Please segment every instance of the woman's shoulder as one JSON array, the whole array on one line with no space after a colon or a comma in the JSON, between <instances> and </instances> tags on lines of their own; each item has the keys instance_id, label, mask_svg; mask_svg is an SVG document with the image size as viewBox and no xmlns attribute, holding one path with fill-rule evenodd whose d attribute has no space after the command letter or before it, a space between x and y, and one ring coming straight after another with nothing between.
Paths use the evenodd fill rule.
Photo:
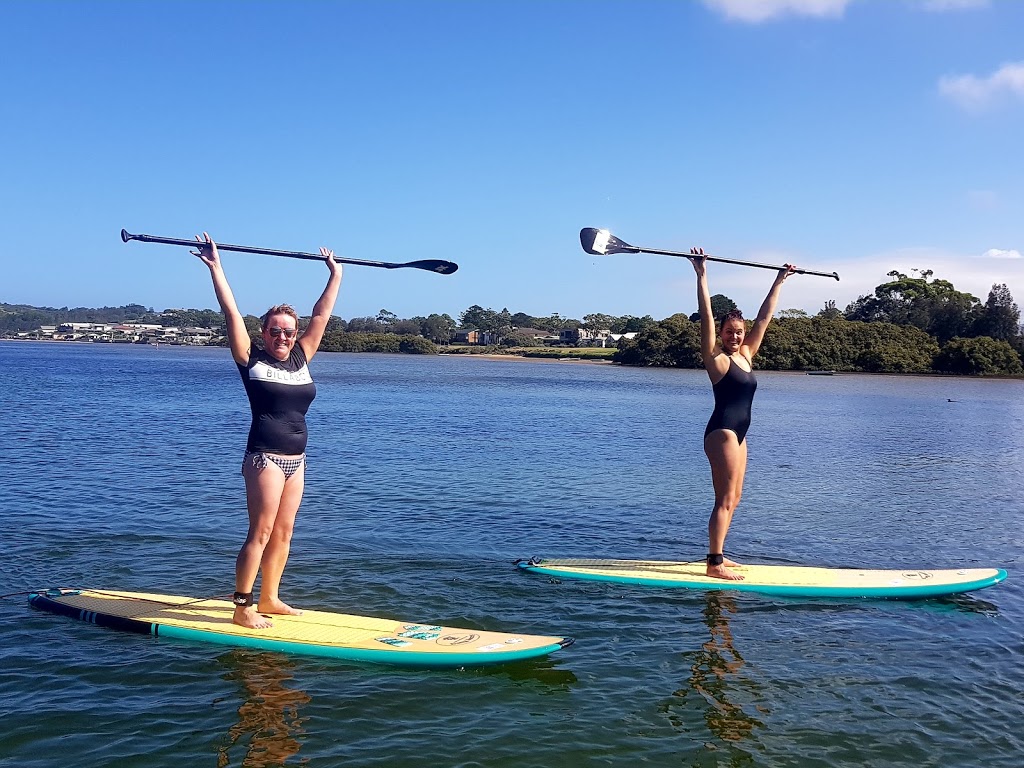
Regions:
<instances>
[{"instance_id":1,"label":"woman's shoulder","mask_svg":"<svg viewBox=\"0 0 1024 768\"><path fill-rule=\"evenodd\" d=\"M728 370L731 358L720 347L716 347L712 354L704 359L704 364L709 373L712 372L723 374Z\"/></svg>"}]
</instances>

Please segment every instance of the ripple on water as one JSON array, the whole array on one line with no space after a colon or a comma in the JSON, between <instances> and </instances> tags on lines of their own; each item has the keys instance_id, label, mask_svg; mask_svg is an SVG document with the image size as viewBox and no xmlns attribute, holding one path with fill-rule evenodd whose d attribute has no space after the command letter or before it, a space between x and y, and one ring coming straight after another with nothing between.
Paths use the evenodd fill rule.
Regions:
<instances>
[{"instance_id":1,"label":"ripple on water","mask_svg":"<svg viewBox=\"0 0 1024 768\"><path fill-rule=\"evenodd\" d=\"M700 558L712 496L700 439L712 399L704 373L541 363L324 354L313 362L320 393L310 414L310 468L284 588L298 606L472 627L575 636L575 645L548 658L496 668L427 672L224 649L114 632L29 609L22 595L0 601L1 764L90 766L346 764L361 765L544 766L618 765L973 766L1016 768L1020 755L1024 593L1014 576L1021 557L1019 467L1024 451L1022 383L897 377L759 375L747 486L730 535L729 550L748 560L859 566L1000 564L1012 572L1006 583L973 595L915 602L775 599L742 593L691 593L546 578L516 571L511 561L526 556ZM0 343L0 353L20 375L6 388L20 409L0 409L0 431L9 441L2 594L40 587L86 585L204 595L226 594L246 523L239 464L248 419L241 386L225 350L135 350Z\"/></svg>"}]
</instances>

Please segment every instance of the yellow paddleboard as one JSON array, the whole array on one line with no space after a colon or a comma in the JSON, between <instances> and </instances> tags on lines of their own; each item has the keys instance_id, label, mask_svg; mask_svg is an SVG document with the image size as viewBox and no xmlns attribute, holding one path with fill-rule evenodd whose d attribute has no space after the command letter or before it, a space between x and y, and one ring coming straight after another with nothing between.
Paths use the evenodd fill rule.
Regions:
<instances>
[{"instance_id":1,"label":"yellow paddleboard","mask_svg":"<svg viewBox=\"0 0 1024 768\"><path fill-rule=\"evenodd\" d=\"M516 634L447 627L428 622L410 622L309 610L298 616L273 615L273 628L247 629L232 623L234 607L229 600L101 590L61 590L43 590L28 597L33 607L112 628L156 636L350 660L419 667L450 668L490 665L546 655L572 644L573 638Z\"/></svg>"},{"instance_id":2,"label":"yellow paddleboard","mask_svg":"<svg viewBox=\"0 0 1024 768\"><path fill-rule=\"evenodd\" d=\"M1006 570L992 568L974 568L935 570L906 569L884 570L766 565L742 565L730 569L745 578L740 582L707 577L705 561L686 562L619 560L546 559L517 560L517 566L526 571L568 578L687 589L726 589L776 595L807 597L862 597L919 598L960 593L987 587L1006 579Z\"/></svg>"}]
</instances>

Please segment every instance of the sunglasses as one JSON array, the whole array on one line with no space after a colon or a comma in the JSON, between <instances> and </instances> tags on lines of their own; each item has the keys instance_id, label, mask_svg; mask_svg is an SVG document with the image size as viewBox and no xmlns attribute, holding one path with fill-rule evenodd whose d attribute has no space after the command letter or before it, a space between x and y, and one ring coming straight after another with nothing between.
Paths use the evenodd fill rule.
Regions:
<instances>
[{"instance_id":1,"label":"sunglasses","mask_svg":"<svg viewBox=\"0 0 1024 768\"><path fill-rule=\"evenodd\" d=\"M285 328L281 328L276 326L268 329L271 336L276 338L283 335L287 340L293 337L297 334L297 329Z\"/></svg>"}]
</instances>

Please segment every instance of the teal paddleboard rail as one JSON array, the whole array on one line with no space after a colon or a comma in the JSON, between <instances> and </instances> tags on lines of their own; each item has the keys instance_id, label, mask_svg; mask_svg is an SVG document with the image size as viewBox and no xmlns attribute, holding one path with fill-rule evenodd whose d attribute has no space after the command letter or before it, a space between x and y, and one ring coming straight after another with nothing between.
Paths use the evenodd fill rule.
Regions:
<instances>
[{"instance_id":1,"label":"teal paddleboard rail","mask_svg":"<svg viewBox=\"0 0 1024 768\"><path fill-rule=\"evenodd\" d=\"M549 654L571 644L571 639L540 648L534 648L527 651L494 651L486 653L446 654L434 654L411 651L374 650L325 646L272 640L256 637L226 635L166 625L153 625L155 636L197 642L212 643L246 648L304 655L358 662L436 669L449 669L463 667L474 667L519 661Z\"/></svg>"},{"instance_id":2,"label":"teal paddleboard rail","mask_svg":"<svg viewBox=\"0 0 1024 768\"><path fill-rule=\"evenodd\" d=\"M34 608L112 629L163 638L335 659L356 662L431 669L447 669L489 666L519 661L544 656L569 646L574 642L574 638L564 638L546 645L519 649L513 647L488 651L433 653L391 648L371 649L281 640L253 635L229 634L158 623L83 609L60 602L57 598L77 594L79 591L49 590L29 594L28 602Z\"/></svg>"},{"instance_id":3,"label":"teal paddleboard rail","mask_svg":"<svg viewBox=\"0 0 1024 768\"><path fill-rule=\"evenodd\" d=\"M715 581L645 577L626 574L582 573L552 564L547 566L543 560L517 561L516 566L523 571L563 578L653 587L700 590L723 590L789 597L858 598L916 599L943 596L978 590L1000 583L1007 578L1007 570L997 568L992 575L979 579L951 584L921 584L879 587L869 587L757 584L744 581Z\"/></svg>"}]
</instances>

